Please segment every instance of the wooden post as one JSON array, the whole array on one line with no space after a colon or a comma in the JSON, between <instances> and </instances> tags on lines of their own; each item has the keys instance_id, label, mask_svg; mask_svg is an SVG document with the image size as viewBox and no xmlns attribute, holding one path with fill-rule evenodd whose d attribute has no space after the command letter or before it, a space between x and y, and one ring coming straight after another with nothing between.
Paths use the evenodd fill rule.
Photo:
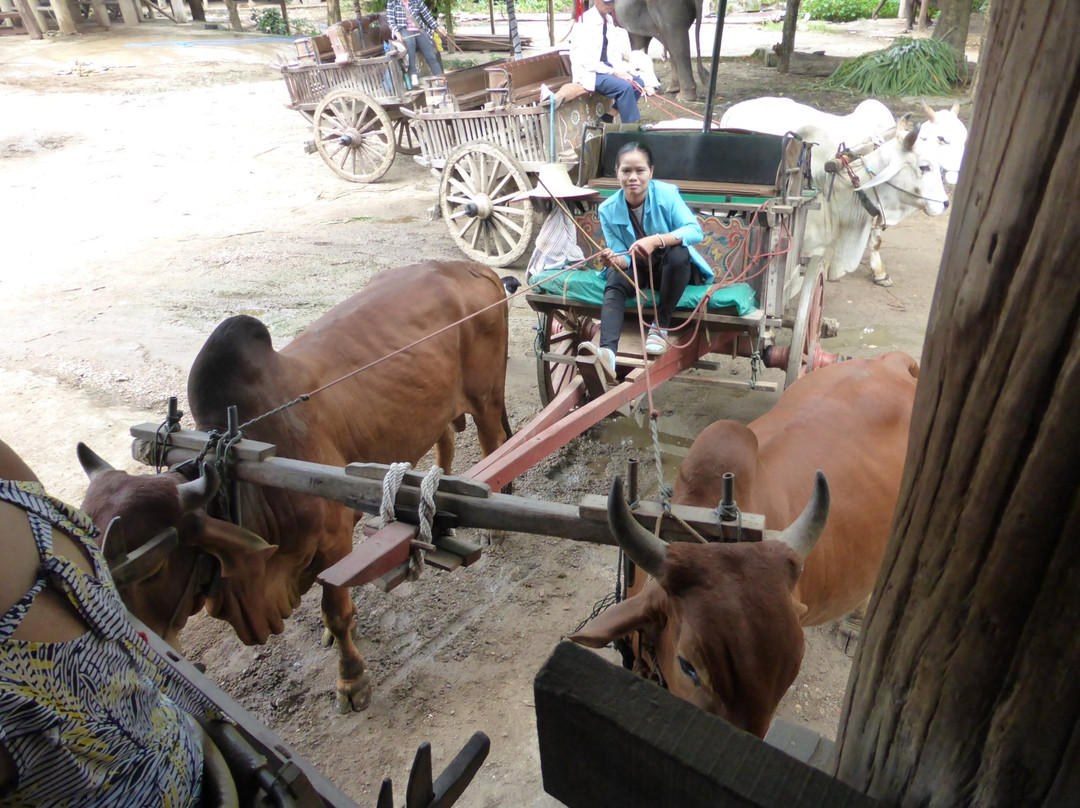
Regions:
<instances>
[{"instance_id":1,"label":"wooden post","mask_svg":"<svg viewBox=\"0 0 1080 808\"><path fill-rule=\"evenodd\" d=\"M187 23L188 21L187 12L185 7L184 0L170 0L171 10L176 23Z\"/></svg>"},{"instance_id":2,"label":"wooden post","mask_svg":"<svg viewBox=\"0 0 1080 808\"><path fill-rule=\"evenodd\" d=\"M494 11L494 0L488 0L489 6L489 10L490 32L493 36L496 32L495 26Z\"/></svg>"},{"instance_id":3,"label":"wooden post","mask_svg":"<svg viewBox=\"0 0 1080 808\"><path fill-rule=\"evenodd\" d=\"M444 14L445 26L444 26L449 37L453 37L454 33L453 8L453 4L452 0L445 0ZM444 48L448 50L450 46L450 43L444 43Z\"/></svg>"},{"instance_id":4,"label":"wooden post","mask_svg":"<svg viewBox=\"0 0 1080 808\"><path fill-rule=\"evenodd\" d=\"M75 21L67 0L50 0L50 6L56 19L59 31L62 35L74 35L77 31Z\"/></svg>"},{"instance_id":5,"label":"wooden post","mask_svg":"<svg viewBox=\"0 0 1080 808\"><path fill-rule=\"evenodd\" d=\"M287 34L291 32L291 30L288 15L287 0L279 0L280 10ZM177 2L183 2L183 0L177 0Z\"/></svg>"},{"instance_id":6,"label":"wooden post","mask_svg":"<svg viewBox=\"0 0 1080 808\"><path fill-rule=\"evenodd\" d=\"M555 30L555 17L554 0L548 0L548 6L547 11L548 17L549 39L549 45L553 47L556 43Z\"/></svg>"},{"instance_id":7,"label":"wooden post","mask_svg":"<svg viewBox=\"0 0 1080 808\"><path fill-rule=\"evenodd\" d=\"M111 23L107 9L103 0L91 0L91 4L93 9L96 21L106 30L111 30Z\"/></svg>"},{"instance_id":8,"label":"wooden post","mask_svg":"<svg viewBox=\"0 0 1080 808\"><path fill-rule=\"evenodd\" d=\"M336 24L341 22L341 13L340 0L327 0L327 20L328 26Z\"/></svg>"},{"instance_id":9,"label":"wooden post","mask_svg":"<svg viewBox=\"0 0 1080 808\"><path fill-rule=\"evenodd\" d=\"M118 0L123 21L126 26L133 27L141 23L142 19L141 7L137 0Z\"/></svg>"},{"instance_id":10,"label":"wooden post","mask_svg":"<svg viewBox=\"0 0 1080 808\"><path fill-rule=\"evenodd\" d=\"M860 790L896 806L1008 808L1022 805L1073 806L1080 791L1076 729L1080 722L1080 635L1074 627L1080 614L1080 469L1078 465L1080 389L1080 279L1075 266L1080 246L1080 130L1073 77L1080 71L1080 4L1050 0L997 3L982 56L983 72L926 334L904 477L889 542L854 663L837 743L839 777Z\"/></svg>"},{"instance_id":11,"label":"wooden post","mask_svg":"<svg viewBox=\"0 0 1080 808\"><path fill-rule=\"evenodd\" d=\"M36 9L31 6L30 0L14 0L16 9L19 13L22 24L26 29L31 39L43 39L44 28L40 20L37 15Z\"/></svg>"}]
</instances>

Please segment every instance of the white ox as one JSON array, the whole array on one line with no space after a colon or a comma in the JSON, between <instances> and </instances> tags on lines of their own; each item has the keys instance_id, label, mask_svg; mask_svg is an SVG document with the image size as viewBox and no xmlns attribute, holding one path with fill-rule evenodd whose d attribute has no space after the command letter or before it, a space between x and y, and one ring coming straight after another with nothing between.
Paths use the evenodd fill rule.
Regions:
<instances>
[{"instance_id":1,"label":"white ox","mask_svg":"<svg viewBox=\"0 0 1080 808\"><path fill-rule=\"evenodd\" d=\"M831 195L839 182L826 173L824 166L842 144L850 148L871 139L879 142L887 136L905 134L910 126L907 115L898 123L885 105L873 99L864 100L849 115L833 115L796 102L789 98L765 97L735 104L725 112L720 123L723 128L743 129L780 135L812 126L816 133L807 139L816 143L812 170L815 187L822 191L821 210L809 212L804 248L810 253L824 255L829 278L834 280L856 269L866 247L870 248L870 265L874 282L883 286L892 285L880 255L881 230L919 209L931 215L939 215L947 204L947 197L942 197L921 178L919 184L926 192L920 194L904 184L891 183L892 192L882 189L874 192L881 203L866 206L881 209L882 217L872 217L864 229L861 215L857 224L840 224L845 229L840 230L823 223L822 218L837 223L846 223L852 218L837 212ZM935 165L948 176L957 176L967 134L966 128L956 115L956 109L935 111L923 104L929 120L915 128L912 149L917 160ZM850 226L867 233L859 248L849 245ZM840 239L844 246L816 243L817 236L829 240ZM897 194L905 196L898 207L887 203ZM915 196L927 196L920 201Z\"/></svg>"},{"instance_id":2,"label":"white ox","mask_svg":"<svg viewBox=\"0 0 1080 808\"><path fill-rule=\"evenodd\" d=\"M914 151L920 128L908 130L902 122L895 129L895 135L864 156L850 161L846 169L842 167L832 176L814 171L820 194L820 206L808 212L802 248L806 254L822 256L822 268L829 280L838 280L844 275L857 269L869 239L871 246L871 265L874 281L880 285L892 285L877 253L881 236L870 234L878 220L893 225L919 210L931 216L942 215L949 203L938 162ZM823 155L834 155L839 144L831 132L815 126L804 126L796 132L804 141L817 144L813 150ZM787 291L789 298L798 288L790 282ZM852 173L859 183L856 189Z\"/></svg>"}]
</instances>

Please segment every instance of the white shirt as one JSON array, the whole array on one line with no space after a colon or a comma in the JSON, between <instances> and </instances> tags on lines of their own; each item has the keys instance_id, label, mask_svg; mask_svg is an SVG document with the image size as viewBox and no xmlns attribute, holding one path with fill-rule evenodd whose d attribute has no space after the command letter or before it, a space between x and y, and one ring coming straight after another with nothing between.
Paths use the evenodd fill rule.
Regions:
<instances>
[{"instance_id":1,"label":"white shirt","mask_svg":"<svg viewBox=\"0 0 1080 808\"><path fill-rule=\"evenodd\" d=\"M600 73L613 73L618 69L623 72L629 72L625 63L630 53L630 40L626 30L616 25L613 16L608 15L607 34L607 64L601 63L600 58L603 42L603 31L604 19L598 8L594 6L584 13L581 21L576 23L571 34L570 53L573 81L582 85L589 91L595 91L596 75ZM610 65L621 66L616 69Z\"/></svg>"}]
</instances>

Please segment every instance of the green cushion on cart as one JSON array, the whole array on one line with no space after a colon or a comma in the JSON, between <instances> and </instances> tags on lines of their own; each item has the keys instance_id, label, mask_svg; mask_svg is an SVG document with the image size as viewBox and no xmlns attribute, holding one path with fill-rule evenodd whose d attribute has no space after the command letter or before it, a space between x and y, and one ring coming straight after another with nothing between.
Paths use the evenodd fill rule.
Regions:
<instances>
[{"instance_id":1,"label":"green cushion on cart","mask_svg":"<svg viewBox=\"0 0 1080 808\"><path fill-rule=\"evenodd\" d=\"M537 292L599 306L603 303L605 279L597 270L575 270L568 271L554 270L536 274L531 280ZM752 287L745 283L735 283L715 289L709 300L707 310L713 312L734 308L737 314L743 316L757 309L756 296ZM707 285L687 286L677 305L678 309L694 309L711 287ZM645 290L646 305L652 305L652 290ZM637 305L632 297L628 297L626 306L631 309Z\"/></svg>"}]
</instances>

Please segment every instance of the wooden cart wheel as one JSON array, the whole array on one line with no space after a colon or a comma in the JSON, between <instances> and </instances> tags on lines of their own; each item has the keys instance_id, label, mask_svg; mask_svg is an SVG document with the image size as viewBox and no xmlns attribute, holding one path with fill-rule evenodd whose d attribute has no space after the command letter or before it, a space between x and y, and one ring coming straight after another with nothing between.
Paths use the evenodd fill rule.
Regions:
<instances>
[{"instance_id":1,"label":"wooden cart wheel","mask_svg":"<svg viewBox=\"0 0 1080 808\"><path fill-rule=\"evenodd\" d=\"M418 155L421 151L419 140L410 120L403 116L393 120L394 139L397 153L405 155Z\"/></svg>"},{"instance_id":2,"label":"wooden cart wheel","mask_svg":"<svg viewBox=\"0 0 1080 808\"><path fill-rule=\"evenodd\" d=\"M354 89L341 89L333 92L324 97L315 111L313 124L317 151L332 170L347 180L355 182L371 182L383 176L392 164L395 154L395 145L393 124L386 110L369 96Z\"/></svg>"},{"instance_id":3,"label":"wooden cart wheel","mask_svg":"<svg viewBox=\"0 0 1080 808\"><path fill-rule=\"evenodd\" d=\"M814 261L806 271L792 332L792 339L786 371L785 388L811 370L814 356L817 350L823 313L824 297L824 276L820 261Z\"/></svg>"},{"instance_id":4,"label":"wooden cart wheel","mask_svg":"<svg viewBox=\"0 0 1080 808\"><path fill-rule=\"evenodd\" d=\"M542 405L546 406L577 377L577 367L572 361L558 361L563 357L570 359L578 355L578 346L581 342L598 338L599 322L589 317L559 310L540 313L537 341L537 374L539 395Z\"/></svg>"},{"instance_id":5,"label":"wooden cart wheel","mask_svg":"<svg viewBox=\"0 0 1080 808\"><path fill-rule=\"evenodd\" d=\"M440 200L442 215L455 242L470 259L500 267L508 266L521 257L530 244L535 226L531 200L512 201L512 197L533 187L527 173L515 158L502 148L486 143L480 142L460 146L448 158L443 170L440 188Z\"/></svg>"}]
</instances>

